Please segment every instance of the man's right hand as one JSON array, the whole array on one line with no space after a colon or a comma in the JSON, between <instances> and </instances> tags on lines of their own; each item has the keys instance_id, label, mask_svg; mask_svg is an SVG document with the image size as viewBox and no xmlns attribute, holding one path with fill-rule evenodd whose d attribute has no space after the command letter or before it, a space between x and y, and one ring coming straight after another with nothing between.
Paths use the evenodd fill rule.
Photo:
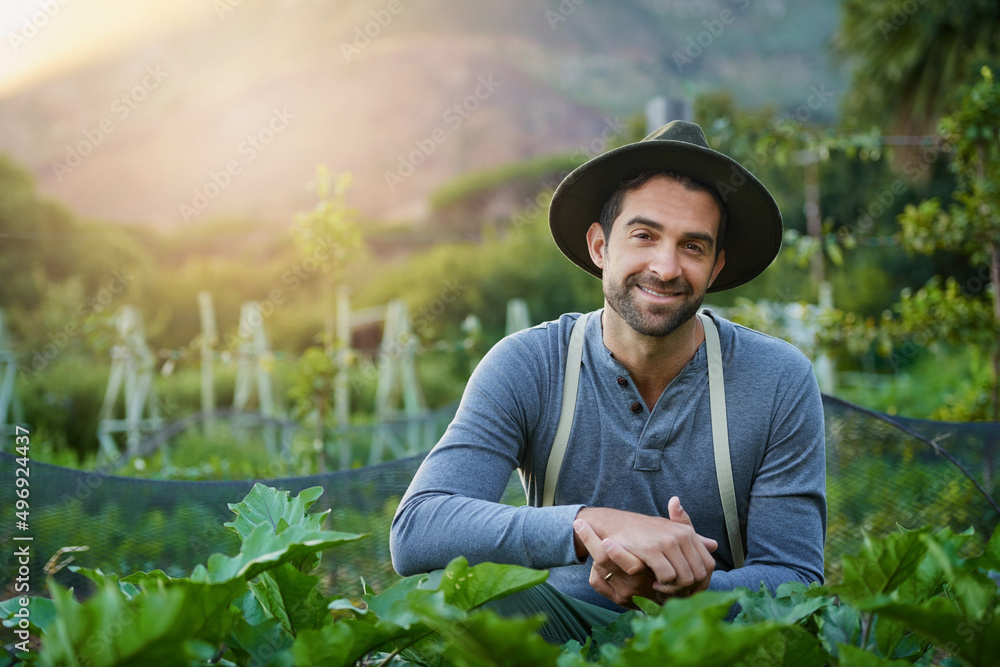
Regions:
<instances>
[{"instance_id":1,"label":"man's right hand","mask_svg":"<svg viewBox=\"0 0 1000 667\"><path fill-rule=\"evenodd\" d=\"M594 557L595 569L600 574L615 573L623 580L632 580L647 567L656 579L651 588L660 594L656 598L687 595L707 588L715 563L710 553L719 547L715 540L698 535L678 498L674 496L668 504L669 518L655 517L607 508L584 508L577 514L577 520L584 522L583 530L575 530L576 549L578 557L583 558L589 553ZM614 598L628 599L637 594L651 597L648 590L631 592L614 591ZM607 596L609 591L594 587ZM600 583L607 584L603 576L599 576Z\"/></svg>"}]
</instances>

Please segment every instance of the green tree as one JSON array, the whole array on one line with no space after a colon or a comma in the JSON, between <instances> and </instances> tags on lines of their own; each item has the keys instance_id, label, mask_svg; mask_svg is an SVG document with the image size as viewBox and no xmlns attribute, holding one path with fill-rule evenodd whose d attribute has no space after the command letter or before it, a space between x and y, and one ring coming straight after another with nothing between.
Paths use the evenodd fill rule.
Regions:
<instances>
[{"instance_id":1,"label":"green tree","mask_svg":"<svg viewBox=\"0 0 1000 667\"><path fill-rule=\"evenodd\" d=\"M298 416L313 422L319 471L325 470L324 436L331 416L341 425L346 425L349 417L347 375L349 335L349 313L345 307L335 308L340 322L339 335L335 334L335 309L332 302L338 281L342 278L347 267L362 251L362 239L353 211L346 205L346 192L351 182L351 175L346 173L334 179L324 165L317 168L316 188L319 200L314 209L295 215L294 237L306 257L312 257L322 263L322 296L324 316L323 346L308 348L297 365L290 392ZM334 398L334 415L330 413L330 396ZM337 304L347 304L342 296Z\"/></svg>"},{"instance_id":2,"label":"green tree","mask_svg":"<svg viewBox=\"0 0 1000 667\"><path fill-rule=\"evenodd\" d=\"M953 102L956 91L978 64L995 60L1000 56L1000 5L994 0L963 0L958 2L943 0L847 0L842 4L842 22L834 38L835 49L853 66L853 82L846 105L864 121L884 127L893 134L920 135L931 131L943 111Z\"/></svg>"},{"instance_id":3,"label":"green tree","mask_svg":"<svg viewBox=\"0 0 1000 667\"><path fill-rule=\"evenodd\" d=\"M962 283L954 277L935 276L918 290L903 290L898 303L877 322L860 320L851 313L834 313L826 333L858 352L876 343L883 354L890 355L894 367L913 355L899 345L903 340L907 346L944 342L992 354L992 368L986 393L973 391L958 413L939 416L1000 420L1000 399L997 379L1000 374L1000 261L1000 89L990 70L983 66L981 81L965 89L957 111L941 120L939 130L951 146L952 168L957 182L952 204L945 208L937 197L906 207L900 217L902 244L909 251L928 255L942 250L966 258L971 265L981 267L979 273Z\"/></svg>"}]
</instances>

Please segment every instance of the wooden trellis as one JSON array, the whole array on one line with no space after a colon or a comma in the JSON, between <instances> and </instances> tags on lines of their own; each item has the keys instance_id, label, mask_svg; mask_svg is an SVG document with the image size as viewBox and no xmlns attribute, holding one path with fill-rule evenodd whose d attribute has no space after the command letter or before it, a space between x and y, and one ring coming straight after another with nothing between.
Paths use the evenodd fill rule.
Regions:
<instances>
[{"instance_id":1,"label":"wooden trellis","mask_svg":"<svg viewBox=\"0 0 1000 667\"><path fill-rule=\"evenodd\" d=\"M146 343L141 316L135 307L126 305L119 309L114 318L117 340L111 351L112 363L104 399L101 409L97 435L102 456L109 460L116 460L121 456L112 434L126 433L126 447L130 453L138 446L144 433L152 432L161 426L161 421L153 396L152 380L154 364L154 358ZM125 418L117 420L114 415L118 397L123 392Z\"/></svg>"}]
</instances>

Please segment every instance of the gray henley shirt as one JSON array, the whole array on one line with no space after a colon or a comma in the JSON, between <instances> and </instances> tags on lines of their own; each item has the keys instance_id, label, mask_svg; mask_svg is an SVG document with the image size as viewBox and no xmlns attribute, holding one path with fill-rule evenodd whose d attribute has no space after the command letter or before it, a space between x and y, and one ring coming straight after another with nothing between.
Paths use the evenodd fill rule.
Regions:
<instances>
[{"instance_id":1,"label":"gray henley shirt","mask_svg":"<svg viewBox=\"0 0 1000 667\"><path fill-rule=\"evenodd\" d=\"M733 569L714 462L706 353L704 343L649 411L626 370L603 344L601 317L591 317L587 328L575 417L552 508L531 506L541 497L546 464L559 419L569 336L578 313L506 337L489 351L471 377L453 422L418 470L394 517L390 541L394 568L404 576L440 568L461 554L472 563L487 561L550 569L550 583L566 594L611 609L622 609L589 586L590 560L581 564L575 555L572 522L583 506L616 508L653 516L667 516L668 499L677 494L699 534L719 541L710 589L759 588L762 582L773 591L780 583L822 581L826 521L824 424L821 398L810 362L790 344L730 322L710 312L719 329L724 368L732 467L746 558L743 568ZM519 469L528 491L529 506L514 507L498 503L514 469Z\"/></svg>"}]
</instances>

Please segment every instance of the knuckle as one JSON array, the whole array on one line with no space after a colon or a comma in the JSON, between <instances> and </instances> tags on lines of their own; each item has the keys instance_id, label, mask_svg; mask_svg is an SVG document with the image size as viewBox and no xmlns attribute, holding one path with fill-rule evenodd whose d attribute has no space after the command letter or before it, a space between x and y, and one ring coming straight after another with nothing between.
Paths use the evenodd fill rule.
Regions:
<instances>
[{"instance_id":1,"label":"knuckle","mask_svg":"<svg viewBox=\"0 0 1000 667\"><path fill-rule=\"evenodd\" d=\"M641 563L634 563L623 570L628 574L633 576L639 574L644 569L644 565Z\"/></svg>"}]
</instances>

